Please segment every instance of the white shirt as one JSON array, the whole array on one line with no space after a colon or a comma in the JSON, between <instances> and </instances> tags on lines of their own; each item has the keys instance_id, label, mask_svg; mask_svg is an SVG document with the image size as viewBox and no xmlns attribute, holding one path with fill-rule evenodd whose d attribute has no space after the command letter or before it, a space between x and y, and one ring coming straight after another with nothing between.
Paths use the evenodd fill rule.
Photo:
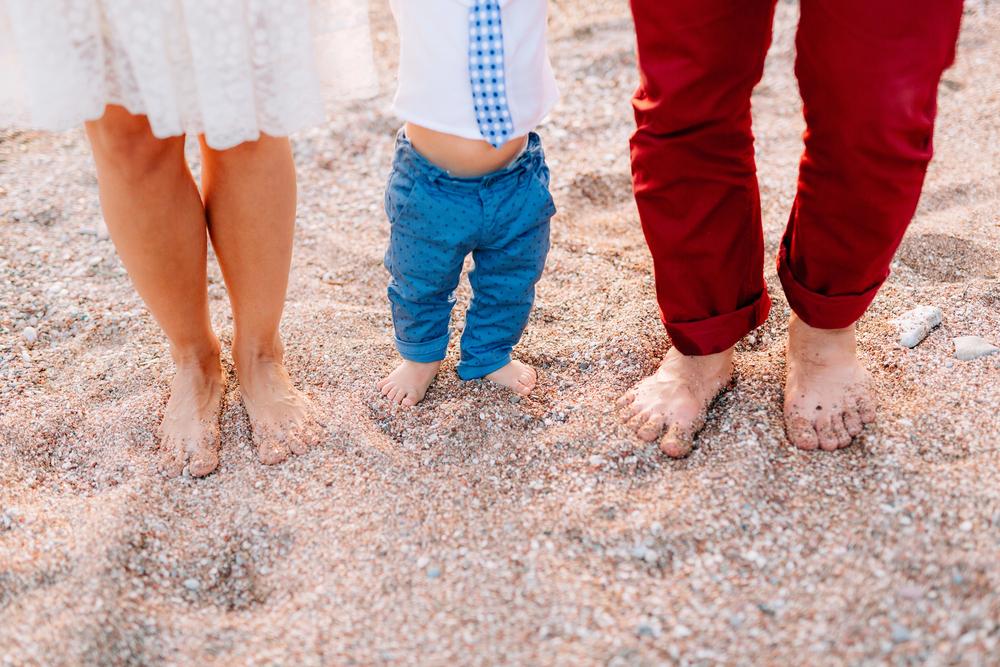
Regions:
<instances>
[{"instance_id":1,"label":"white shirt","mask_svg":"<svg viewBox=\"0 0 1000 667\"><path fill-rule=\"evenodd\" d=\"M394 112L404 120L429 129L470 139L483 139L475 114L469 68L469 12L474 0L390 0L400 38L400 59L397 90L393 105ZM498 0L501 6L504 50L504 77L508 106L514 127L512 137L525 136L544 119L558 99L558 90L548 57L546 39L547 0Z\"/></svg>"}]
</instances>

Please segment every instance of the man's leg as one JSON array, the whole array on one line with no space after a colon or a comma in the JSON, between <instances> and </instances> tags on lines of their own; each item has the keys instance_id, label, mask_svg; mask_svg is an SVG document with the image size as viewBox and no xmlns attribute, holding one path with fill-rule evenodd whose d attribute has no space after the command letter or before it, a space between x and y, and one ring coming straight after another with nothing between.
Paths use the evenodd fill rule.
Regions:
<instances>
[{"instance_id":1,"label":"man's leg","mask_svg":"<svg viewBox=\"0 0 1000 667\"><path fill-rule=\"evenodd\" d=\"M803 0L796 64L807 124L797 195L779 255L779 275L794 314L790 323L785 407L787 436L799 447L833 449L847 445L875 415L866 373L856 358L854 326L889 273L889 263L916 208L932 146L937 87L942 71L952 63L962 8L961 0L897 0L873 3L866 0Z\"/></svg>"},{"instance_id":2,"label":"man's leg","mask_svg":"<svg viewBox=\"0 0 1000 667\"><path fill-rule=\"evenodd\" d=\"M644 232L653 257L657 295L662 317L674 346L656 372L619 400L630 426L645 440L654 441L666 430L660 446L669 456L687 455L711 401L729 381L732 371L732 348L738 340L765 320L770 305L763 279L763 246L750 114L750 93L760 78L770 39L774 0L632 0L637 33L641 84L633 100L637 129L631 140L634 189Z\"/></svg>"}]
</instances>

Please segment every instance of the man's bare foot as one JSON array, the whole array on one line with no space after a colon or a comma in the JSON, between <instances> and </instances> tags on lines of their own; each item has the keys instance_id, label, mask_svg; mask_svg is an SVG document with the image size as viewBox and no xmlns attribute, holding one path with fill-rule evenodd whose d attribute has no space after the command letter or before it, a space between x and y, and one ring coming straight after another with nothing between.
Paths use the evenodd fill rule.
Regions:
<instances>
[{"instance_id":1,"label":"man's bare foot","mask_svg":"<svg viewBox=\"0 0 1000 667\"><path fill-rule=\"evenodd\" d=\"M279 343L275 352L234 353L240 384L241 395L249 418L253 435L253 442L261 462L267 465L277 464L288 458L290 452L298 455L306 453L310 447L318 443L322 436L322 429L315 417L311 403L304 394L294 387L282 361L283 351Z\"/></svg>"},{"instance_id":2,"label":"man's bare foot","mask_svg":"<svg viewBox=\"0 0 1000 667\"><path fill-rule=\"evenodd\" d=\"M679 458L689 454L693 446L694 438L704 425L708 409L713 401L730 383L733 373L733 348L717 354L701 356L686 356L673 347L668 351L656 372L642 381L618 400L617 404L628 427L643 440L649 442L660 438L660 449L670 457Z\"/></svg>"},{"instance_id":3,"label":"man's bare foot","mask_svg":"<svg viewBox=\"0 0 1000 667\"><path fill-rule=\"evenodd\" d=\"M179 476L186 466L191 476L202 477L214 471L218 467L220 439L219 417L221 401L225 386L225 379L217 350L200 361L177 361L177 372L171 383L170 395L159 430L161 456L160 469L169 476Z\"/></svg>"},{"instance_id":4,"label":"man's bare foot","mask_svg":"<svg viewBox=\"0 0 1000 667\"><path fill-rule=\"evenodd\" d=\"M528 396L537 383L537 374L534 368L517 360L513 360L505 366L485 376L486 379L509 389L522 396Z\"/></svg>"},{"instance_id":5,"label":"man's bare foot","mask_svg":"<svg viewBox=\"0 0 1000 667\"><path fill-rule=\"evenodd\" d=\"M825 330L812 328L793 314L789 324L784 412L787 438L796 446L806 450L816 449L833 450L848 446L864 427L875 420L875 405L871 395L869 373L861 366L856 353L855 328Z\"/></svg>"},{"instance_id":6,"label":"man's bare foot","mask_svg":"<svg viewBox=\"0 0 1000 667\"><path fill-rule=\"evenodd\" d=\"M376 388L392 403L410 407L414 406L424 398L427 390L434 379L441 365L441 361L424 363L405 360L387 376L376 383Z\"/></svg>"}]
</instances>

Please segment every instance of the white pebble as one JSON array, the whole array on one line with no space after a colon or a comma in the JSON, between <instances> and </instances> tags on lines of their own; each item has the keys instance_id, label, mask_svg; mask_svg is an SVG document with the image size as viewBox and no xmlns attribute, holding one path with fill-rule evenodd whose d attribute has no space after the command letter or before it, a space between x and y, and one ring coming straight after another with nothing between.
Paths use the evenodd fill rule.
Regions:
<instances>
[{"instance_id":1,"label":"white pebble","mask_svg":"<svg viewBox=\"0 0 1000 667\"><path fill-rule=\"evenodd\" d=\"M924 305L913 309L892 321L899 330L899 344L905 347L913 348L925 338L931 330L940 325L942 321L942 311L938 307Z\"/></svg>"},{"instance_id":2,"label":"white pebble","mask_svg":"<svg viewBox=\"0 0 1000 667\"><path fill-rule=\"evenodd\" d=\"M29 346L34 344L37 340L38 336L37 330L33 326L28 326L22 331L22 335L24 339Z\"/></svg>"},{"instance_id":3,"label":"white pebble","mask_svg":"<svg viewBox=\"0 0 1000 667\"><path fill-rule=\"evenodd\" d=\"M963 361L970 361L980 357L991 355L1000 352L1000 349L979 336L963 336L954 338L955 352L955 357Z\"/></svg>"}]
</instances>

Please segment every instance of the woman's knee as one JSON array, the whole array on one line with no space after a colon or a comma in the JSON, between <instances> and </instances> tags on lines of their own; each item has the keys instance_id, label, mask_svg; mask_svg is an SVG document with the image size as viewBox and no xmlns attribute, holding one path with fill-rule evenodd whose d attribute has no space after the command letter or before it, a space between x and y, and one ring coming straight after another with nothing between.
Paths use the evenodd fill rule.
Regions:
<instances>
[{"instance_id":1,"label":"woman's knee","mask_svg":"<svg viewBox=\"0 0 1000 667\"><path fill-rule=\"evenodd\" d=\"M183 136L160 139L154 136L146 117L132 114L119 106L108 106L105 114L99 120L87 122L87 133L97 161L103 167L117 170L127 177L141 178L160 169L172 161L183 161Z\"/></svg>"},{"instance_id":2,"label":"woman's knee","mask_svg":"<svg viewBox=\"0 0 1000 667\"><path fill-rule=\"evenodd\" d=\"M204 161L207 167L214 169L226 169L232 167L243 168L263 162L272 167L286 160L290 163L291 157L291 147L287 137L277 137L261 133L257 140L244 142L228 149L220 150L209 147L203 137L200 139Z\"/></svg>"}]
</instances>

